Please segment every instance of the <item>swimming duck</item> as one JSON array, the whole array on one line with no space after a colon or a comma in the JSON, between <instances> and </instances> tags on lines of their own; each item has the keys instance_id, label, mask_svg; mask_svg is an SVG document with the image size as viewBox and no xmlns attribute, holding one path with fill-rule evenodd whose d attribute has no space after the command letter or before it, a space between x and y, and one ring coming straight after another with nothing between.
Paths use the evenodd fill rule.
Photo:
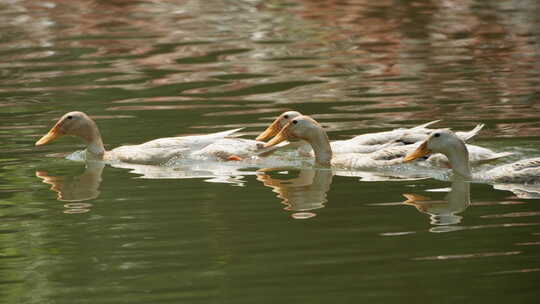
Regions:
<instances>
[{"instance_id":1,"label":"swimming duck","mask_svg":"<svg viewBox=\"0 0 540 304\"><path fill-rule=\"evenodd\" d=\"M349 153L372 153L388 147L407 145L416 143L425 140L433 130L427 127L440 121L436 120L411 128L400 128L389 131L362 134L346 140L339 140L330 142L331 148L334 154ZM303 116L299 111L288 111L281 114L255 140L265 141L276 135L284 126L296 117ZM297 147L300 154L306 156L314 156L310 144L303 141L298 142L300 143L289 145L289 147ZM457 132L458 136L466 141L473 137L483 128L484 124L479 124L473 129L467 132ZM480 148L474 151L485 155L481 159L494 159L509 155L512 153L499 154L495 155L491 150ZM442 163L444 161L436 157L431 160Z\"/></svg>"},{"instance_id":2,"label":"swimming duck","mask_svg":"<svg viewBox=\"0 0 540 304\"><path fill-rule=\"evenodd\" d=\"M322 166L332 166L340 168L356 169L371 168L379 168L385 166L390 166L403 163L403 157L408 153L415 149L414 145L386 148L369 154L347 153L334 154L326 132L320 124L310 117L304 115L295 118L288 123L274 138L265 144L265 147L271 147L286 140L295 139L299 139L307 141L313 149L315 157L316 164ZM478 154L473 157L481 161L482 154Z\"/></svg>"},{"instance_id":3,"label":"swimming duck","mask_svg":"<svg viewBox=\"0 0 540 304\"><path fill-rule=\"evenodd\" d=\"M63 136L69 135L80 137L85 142L87 146L85 154L86 159L90 159L110 161L119 161L128 163L145 164L161 164L174 158L192 157L195 155L199 157L205 156L214 156L221 159L225 159L233 154L227 154L227 151L220 150L214 145L225 146L218 141L223 140L227 141L234 140L234 154L248 153L258 147L262 147L263 143L239 139L231 139L225 138L242 129L236 129L203 135L161 138L149 141L144 144L123 146L114 149L110 151L106 151L104 147L101 135L96 124L89 116L82 112L75 111L64 114L48 133L35 143L36 146L45 145Z\"/></svg>"},{"instance_id":4,"label":"swimming duck","mask_svg":"<svg viewBox=\"0 0 540 304\"><path fill-rule=\"evenodd\" d=\"M471 173L469 152L467 145L452 131L445 129L435 131L415 150L406 156L404 161L408 162L432 153L442 153L447 157L452 168L453 173L459 177L481 181L499 183L506 183L531 184L540 182L540 158L534 158L522 160L512 163L499 166L475 175Z\"/></svg>"},{"instance_id":5,"label":"swimming duck","mask_svg":"<svg viewBox=\"0 0 540 304\"><path fill-rule=\"evenodd\" d=\"M401 161L396 159L386 160L373 159L363 154L347 153L334 155L332 149L330 142L326 133L322 126L309 116L302 115L297 117L292 120L272 139L263 146L267 147L271 147L280 143L286 140L303 140L309 143L314 151L316 165L327 167L330 166L353 169L357 168L376 167L385 165L389 165L401 163Z\"/></svg>"}]
</instances>

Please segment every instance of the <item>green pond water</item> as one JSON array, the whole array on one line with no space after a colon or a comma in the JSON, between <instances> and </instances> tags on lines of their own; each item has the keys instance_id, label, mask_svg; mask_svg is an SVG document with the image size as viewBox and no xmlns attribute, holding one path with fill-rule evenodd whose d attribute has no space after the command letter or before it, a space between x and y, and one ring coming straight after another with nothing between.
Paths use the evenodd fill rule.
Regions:
<instances>
[{"instance_id":1,"label":"green pond water","mask_svg":"<svg viewBox=\"0 0 540 304\"><path fill-rule=\"evenodd\" d=\"M67 160L65 156L84 147L77 138L66 138L39 148L33 145L66 111L84 111L96 120L108 149L161 137L215 132L244 126L243 138L254 138L280 113L291 108L309 114L323 124L331 139L345 139L358 134L409 127L440 118L438 126L467 131L479 123L486 124L474 144L515 154L499 163L540 156L540 6L536 0L384 1L217 0L205 1L46 1L14 0L0 2L0 303L314 303L537 303L540 293L540 186L535 189L504 189L486 184L453 183L431 179L389 181L366 172L332 175L332 171L303 165L257 172L257 168L222 164L175 167L113 167Z\"/></svg>"}]
</instances>

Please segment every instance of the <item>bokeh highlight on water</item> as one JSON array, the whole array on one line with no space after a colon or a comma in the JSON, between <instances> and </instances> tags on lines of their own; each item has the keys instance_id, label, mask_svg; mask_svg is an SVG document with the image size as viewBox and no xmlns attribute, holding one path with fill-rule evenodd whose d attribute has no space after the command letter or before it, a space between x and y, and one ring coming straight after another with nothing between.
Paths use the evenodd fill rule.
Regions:
<instances>
[{"instance_id":1,"label":"bokeh highlight on water","mask_svg":"<svg viewBox=\"0 0 540 304\"><path fill-rule=\"evenodd\" d=\"M278 300L321 303L339 298L346 302L505 302L536 303L538 296L539 201L535 193L481 184L455 184L431 179L398 179L390 181L372 172L334 174L303 164L285 168L237 168L231 165L163 168L148 166L122 168L71 161L63 157L82 147L77 139L66 139L38 150L33 144L63 113L74 110L86 111L97 121L108 149L166 136L208 133L242 126L245 138L252 138L280 113L291 108L311 115L323 124L332 139L344 139L358 134L412 126L441 118L438 126L466 130L481 122L487 125L474 143L497 150L515 152L507 161L540 155L539 51L540 5L534 0L483 1L373 1L361 0L339 1L220 1L39 1L11 0L0 3L0 262L0 297L7 303L74 303L200 302L273 303Z\"/></svg>"}]
</instances>

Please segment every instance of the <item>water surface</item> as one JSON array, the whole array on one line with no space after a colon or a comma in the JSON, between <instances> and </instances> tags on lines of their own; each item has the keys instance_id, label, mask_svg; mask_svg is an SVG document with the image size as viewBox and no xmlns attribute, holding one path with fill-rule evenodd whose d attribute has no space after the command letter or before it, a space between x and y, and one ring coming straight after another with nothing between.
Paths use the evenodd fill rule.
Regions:
<instances>
[{"instance_id":1,"label":"water surface","mask_svg":"<svg viewBox=\"0 0 540 304\"><path fill-rule=\"evenodd\" d=\"M67 138L39 149L33 144L65 111L80 110L91 115L100 127L107 148L168 136L208 133L242 126L245 139L254 137L283 110L294 109L313 116L325 126L331 139L344 139L358 134L411 126L441 118L440 126L466 131L478 123L487 124L474 143L497 150L516 153L502 162L540 155L540 107L538 90L540 65L540 6L533 0L483 1L145 1L35 1L11 0L0 4L0 295L5 303L181 303L274 303L278 301L313 303L370 301L374 303L417 302L537 303L540 272L540 201L534 193L497 189L485 184L457 184L429 179L384 181L369 172L334 177L331 172L304 165L256 172L257 168L213 167L156 168L150 167L123 168L76 162L61 157L82 147L80 140Z\"/></svg>"}]
</instances>

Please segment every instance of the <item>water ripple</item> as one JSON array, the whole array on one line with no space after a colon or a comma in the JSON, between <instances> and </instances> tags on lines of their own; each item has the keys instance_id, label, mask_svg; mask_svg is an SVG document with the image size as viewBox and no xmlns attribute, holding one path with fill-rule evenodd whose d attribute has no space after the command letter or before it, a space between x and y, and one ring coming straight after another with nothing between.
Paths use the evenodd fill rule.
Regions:
<instances>
[{"instance_id":1,"label":"water ripple","mask_svg":"<svg viewBox=\"0 0 540 304\"><path fill-rule=\"evenodd\" d=\"M442 255L423 257L413 258L413 260L446 260L463 259L476 258L493 257L502 256L517 255L523 253L520 251L511 251L507 252L496 252L480 253L462 254Z\"/></svg>"}]
</instances>

